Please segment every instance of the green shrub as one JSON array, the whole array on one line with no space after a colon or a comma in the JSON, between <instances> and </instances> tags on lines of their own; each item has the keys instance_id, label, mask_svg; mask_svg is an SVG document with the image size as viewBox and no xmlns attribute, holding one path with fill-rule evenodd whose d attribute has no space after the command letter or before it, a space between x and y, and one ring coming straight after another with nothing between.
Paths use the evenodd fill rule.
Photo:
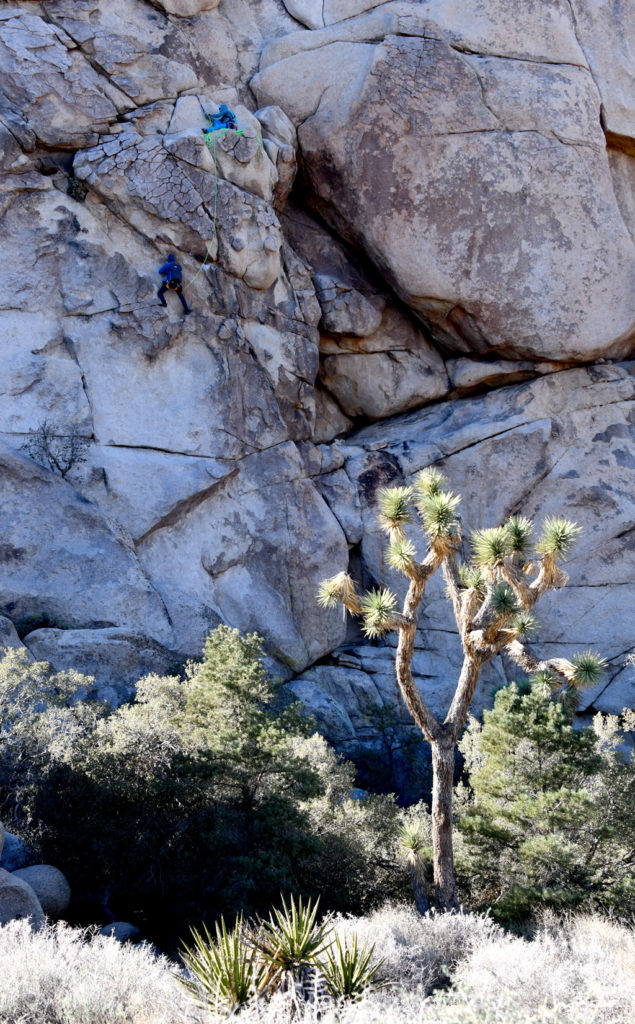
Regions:
<instances>
[{"instance_id":1,"label":"green shrub","mask_svg":"<svg viewBox=\"0 0 635 1024\"><path fill-rule=\"evenodd\" d=\"M93 920L101 902L104 916L133 920L158 941L171 941L193 921L266 910L283 890L323 896L323 906L358 911L400 889L392 851L398 812L391 797L370 798L362 804L349 799L355 772L317 736L309 737L310 725L295 706L283 706L281 695L264 671L259 639L221 626L207 638L202 664L189 664L184 679L150 676L138 682L136 702L114 710L100 703L76 700L92 683L76 673L51 673L45 664L27 662L23 654L11 651L0 664L0 804L19 831L38 843L43 858L64 870L79 901L92 900L86 911Z\"/></svg>"},{"instance_id":2,"label":"green shrub","mask_svg":"<svg viewBox=\"0 0 635 1024\"><path fill-rule=\"evenodd\" d=\"M551 698L547 688L537 680L527 688L513 685L497 693L493 710L484 713L483 726L471 719L461 744L469 777L469 791L459 792L459 823L465 846L464 856L473 902L492 905L494 915L502 920L525 919L541 906L560 909L599 906L612 908L625 915L635 907L635 886L632 870L632 852L635 845L635 772L619 748L621 740L618 718L596 716L592 726L574 729L572 708Z\"/></svg>"}]
</instances>

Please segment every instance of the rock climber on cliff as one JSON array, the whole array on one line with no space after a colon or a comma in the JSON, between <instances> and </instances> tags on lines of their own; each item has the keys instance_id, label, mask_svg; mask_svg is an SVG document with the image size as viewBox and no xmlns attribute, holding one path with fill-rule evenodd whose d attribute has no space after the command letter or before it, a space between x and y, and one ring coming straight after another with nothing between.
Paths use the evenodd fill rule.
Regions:
<instances>
[{"instance_id":1,"label":"rock climber on cliff","mask_svg":"<svg viewBox=\"0 0 635 1024\"><path fill-rule=\"evenodd\" d=\"M161 306L168 307L164 297L166 290L174 290L180 298L186 316L192 312L189 308L183 294L182 283L182 268L175 260L175 256L169 253L166 263L158 270L162 277L162 283L157 293Z\"/></svg>"},{"instance_id":2,"label":"rock climber on cliff","mask_svg":"<svg viewBox=\"0 0 635 1024\"><path fill-rule=\"evenodd\" d=\"M205 114L211 123L207 129L202 129L204 134L209 134L220 129L233 130L237 130L237 121L236 116L225 104L221 104L219 110L218 114Z\"/></svg>"}]
</instances>

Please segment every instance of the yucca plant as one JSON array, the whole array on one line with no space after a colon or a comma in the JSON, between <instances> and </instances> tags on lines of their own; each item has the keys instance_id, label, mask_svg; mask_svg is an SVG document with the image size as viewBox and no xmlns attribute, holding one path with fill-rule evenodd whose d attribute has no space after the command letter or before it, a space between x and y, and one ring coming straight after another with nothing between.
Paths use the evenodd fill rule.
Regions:
<instances>
[{"instance_id":1,"label":"yucca plant","mask_svg":"<svg viewBox=\"0 0 635 1024\"><path fill-rule=\"evenodd\" d=\"M505 529L509 537L510 545L510 551L519 555L529 555L530 538L533 532L533 523L528 518L521 516L509 517L505 524Z\"/></svg>"},{"instance_id":2,"label":"yucca plant","mask_svg":"<svg viewBox=\"0 0 635 1024\"><path fill-rule=\"evenodd\" d=\"M505 525L493 528L475 530L472 535L472 543L475 563L479 566L493 566L499 564L512 550L512 540Z\"/></svg>"},{"instance_id":3,"label":"yucca plant","mask_svg":"<svg viewBox=\"0 0 635 1024\"><path fill-rule=\"evenodd\" d=\"M344 608L357 607L357 615L361 609L361 605L357 597L353 580L347 573L341 572L335 576L320 583L318 591L318 602L323 608L335 607L339 601Z\"/></svg>"},{"instance_id":4,"label":"yucca plant","mask_svg":"<svg viewBox=\"0 0 635 1024\"><path fill-rule=\"evenodd\" d=\"M394 537L403 536L403 526L412 521L412 487L398 487L396 488L384 488L379 491L377 497L380 520L383 527Z\"/></svg>"},{"instance_id":5,"label":"yucca plant","mask_svg":"<svg viewBox=\"0 0 635 1024\"><path fill-rule=\"evenodd\" d=\"M421 517L424 530L434 545L451 537L458 523L457 516L457 508L461 498L448 491L436 491L428 495L417 497L417 508Z\"/></svg>"},{"instance_id":6,"label":"yucca plant","mask_svg":"<svg viewBox=\"0 0 635 1024\"><path fill-rule=\"evenodd\" d=\"M574 667L573 678L573 682L576 687L581 688L593 686L598 682L605 672L607 664L606 659L589 649L573 656L572 661Z\"/></svg>"},{"instance_id":7,"label":"yucca plant","mask_svg":"<svg viewBox=\"0 0 635 1024\"><path fill-rule=\"evenodd\" d=\"M392 568L398 569L407 575L409 569L415 562L416 553L414 544L409 540L402 537L398 537L390 543L388 551L388 561Z\"/></svg>"},{"instance_id":8,"label":"yucca plant","mask_svg":"<svg viewBox=\"0 0 635 1024\"><path fill-rule=\"evenodd\" d=\"M533 613L520 610L514 617L511 627L517 637L527 639L533 635L537 631L538 625L538 621Z\"/></svg>"},{"instance_id":9,"label":"yucca plant","mask_svg":"<svg viewBox=\"0 0 635 1024\"><path fill-rule=\"evenodd\" d=\"M446 478L436 467L427 467L421 471L415 476L414 483L414 491L418 499L426 498L439 493L443 488Z\"/></svg>"},{"instance_id":10,"label":"yucca plant","mask_svg":"<svg viewBox=\"0 0 635 1024\"><path fill-rule=\"evenodd\" d=\"M459 577L463 586L467 589L473 589L477 591L481 597L485 597L487 586L487 577L481 566L477 566L462 564L459 568Z\"/></svg>"},{"instance_id":11,"label":"yucca plant","mask_svg":"<svg viewBox=\"0 0 635 1024\"><path fill-rule=\"evenodd\" d=\"M314 904L309 898L305 903L300 895L296 901L291 894L288 905L283 896L281 909L274 908L267 920L260 920L250 931L250 942L257 951L264 966L263 987L270 991L282 988L306 998L312 974L319 966L320 957L332 941L332 916L328 916L318 923L319 898Z\"/></svg>"},{"instance_id":12,"label":"yucca plant","mask_svg":"<svg viewBox=\"0 0 635 1024\"><path fill-rule=\"evenodd\" d=\"M561 658L538 659L531 654L524 643L536 628L532 610L544 593L562 587L568 579L558 563L568 556L580 530L576 524L560 517L546 520L534 557L528 552L533 525L525 516L512 516L502 525L474 531L472 535L473 565L459 565L457 558L461 542L461 525L458 512L459 496L444 489L444 476L434 467L418 472L410 486L384 489L379 493L379 520L390 538L389 563L408 577L409 585L401 613L396 610L396 599L390 591L379 588L360 598L349 576L346 590L339 582L345 573L325 582L320 593L335 596L352 615L361 615L365 635L376 638L393 629L399 633L395 665L397 680L403 699L420 731L431 746L433 774L432 815L432 837L435 902L440 910L458 909L452 846L452 792L456 744L465 724L481 670L497 653L505 651L530 677L542 672L550 692L557 691L561 700L573 701L580 686L593 684L603 666L603 660L591 652L584 652L571 661ZM442 720L431 713L411 674L418 616L428 580L438 569L442 569L463 649L463 665L449 709ZM410 502L416 506L429 547L422 561L416 559L414 545L403 536L403 524L410 521ZM412 858L419 854L412 846Z\"/></svg>"},{"instance_id":13,"label":"yucca plant","mask_svg":"<svg viewBox=\"0 0 635 1024\"><path fill-rule=\"evenodd\" d=\"M382 636L391 626L397 597L385 588L370 591L361 599L361 614L363 618L363 632L370 638Z\"/></svg>"},{"instance_id":14,"label":"yucca plant","mask_svg":"<svg viewBox=\"0 0 635 1024\"><path fill-rule=\"evenodd\" d=\"M561 517L550 517L544 522L542 534L536 549L541 553L556 558L566 559L569 555L573 545L582 529L574 523Z\"/></svg>"},{"instance_id":15,"label":"yucca plant","mask_svg":"<svg viewBox=\"0 0 635 1024\"><path fill-rule=\"evenodd\" d=\"M202 934L192 927L193 947L184 944L180 955L190 977L177 976L179 983L185 988L198 1004L211 1011L217 1012L223 1008L233 1011L243 1006L262 991L265 975L265 966L257 951L246 939L244 932L242 918L237 918L233 929L229 932L223 919L215 924L215 939L204 925Z\"/></svg>"},{"instance_id":16,"label":"yucca plant","mask_svg":"<svg viewBox=\"0 0 635 1024\"><path fill-rule=\"evenodd\" d=\"M520 611L518 600L511 586L507 583L503 581L497 581L491 591L491 601L493 610L498 616L507 617L514 615Z\"/></svg>"},{"instance_id":17,"label":"yucca plant","mask_svg":"<svg viewBox=\"0 0 635 1024\"><path fill-rule=\"evenodd\" d=\"M357 1001L371 991L385 987L388 983L377 976L386 959L373 960L375 944L358 946L358 936L354 932L349 943L345 940L344 944L337 935L333 944L327 951L319 966L329 993L335 999L342 1000Z\"/></svg>"},{"instance_id":18,"label":"yucca plant","mask_svg":"<svg viewBox=\"0 0 635 1024\"><path fill-rule=\"evenodd\" d=\"M406 856L406 860L416 906L421 915L427 914L429 908L425 868L421 854L428 844L425 832L420 822L405 822L399 832L399 839Z\"/></svg>"}]
</instances>

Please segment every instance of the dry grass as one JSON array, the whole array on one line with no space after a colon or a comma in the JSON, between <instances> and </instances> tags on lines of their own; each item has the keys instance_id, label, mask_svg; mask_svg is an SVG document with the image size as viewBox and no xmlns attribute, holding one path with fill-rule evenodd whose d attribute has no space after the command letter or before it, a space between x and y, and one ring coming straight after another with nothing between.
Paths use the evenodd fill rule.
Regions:
<instances>
[{"instance_id":1,"label":"dry grass","mask_svg":"<svg viewBox=\"0 0 635 1024\"><path fill-rule=\"evenodd\" d=\"M546 918L532 942L509 936L483 916L467 915L418 917L410 908L390 907L362 919L339 918L335 924L342 937L356 930L361 941L376 943L376 955L386 957L384 971L394 984L360 1003L341 1007L308 1005L300 1018L293 1014L287 995L251 1007L240 1014L240 1024L633 1024L635 1000L635 936L626 928L599 918L581 917L564 923ZM52 927L35 934L21 921L0 929L0 1024L207 1024L218 1019L197 1010L174 979L171 965L144 947L123 947L114 941L61 926ZM432 987L449 975L453 986L447 991L427 995Z\"/></svg>"},{"instance_id":2,"label":"dry grass","mask_svg":"<svg viewBox=\"0 0 635 1024\"><path fill-rule=\"evenodd\" d=\"M15 921L0 929L0 1024L203 1024L205 1017L189 1002L171 972L171 965L163 958L158 958L146 947L123 946L114 939L97 936L59 924L34 933L25 921Z\"/></svg>"}]
</instances>

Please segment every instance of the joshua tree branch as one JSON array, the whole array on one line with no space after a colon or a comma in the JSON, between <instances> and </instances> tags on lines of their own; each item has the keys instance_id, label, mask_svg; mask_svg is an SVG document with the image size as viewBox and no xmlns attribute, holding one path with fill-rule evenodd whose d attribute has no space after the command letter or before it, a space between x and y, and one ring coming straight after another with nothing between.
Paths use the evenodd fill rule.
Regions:
<instances>
[{"instance_id":1,"label":"joshua tree branch","mask_svg":"<svg viewBox=\"0 0 635 1024\"><path fill-rule=\"evenodd\" d=\"M478 682L482 660L474 655L467 654L464 659L462 669L454 696L443 725L449 726L454 744L457 741L466 719L469 707Z\"/></svg>"},{"instance_id":2,"label":"joshua tree branch","mask_svg":"<svg viewBox=\"0 0 635 1024\"><path fill-rule=\"evenodd\" d=\"M452 551L445 556L442 565L442 570L452 603L455 617L462 636L464 631L463 627L462 604L461 594L462 588L461 581L455 555Z\"/></svg>"},{"instance_id":3,"label":"joshua tree branch","mask_svg":"<svg viewBox=\"0 0 635 1024\"><path fill-rule=\"evenodd\" d=\"M559 658L540 660L533 657L520 642L517 638L506 644L505 648L516 663L527 672L534 674L541 672L547 672L557 675L567 686L571 685L574 670L574 666L567 659Z\"/></svg>"},{"instance_id":4,"label":"joshua tree branch","mask_svg":"<svg viewBox=\"0 0 635 1024\"><path fill-rule=\"evenodd\" d=\"M532 588L521 571L508 560L506 558L501 565L501 574L506 581L512 588L519 602L523 608L528 610L532 608L540 595L537 590L532 590Z\"/></svg>"},{"instance_id":5,"label":"joshua tree branch","mask_svg":"<svg viewBox=\"0 0 635 1024\"><path fill-rule=\"evenodd\" d=\"M422 698L412 676L411 666L414 650L418 609L425 591L425 581L412 580L404 602L403 613L404 624L399 628L399 639L396 656L396 677L403 698L414 720L429 742L434 742L442 732L440 724L425 703ZM430 577L438 565L437 555L435 556L436 564L427 574L426 579ZM428 562L430 554L422 566Z\"/></svg>"}]
</instances>

